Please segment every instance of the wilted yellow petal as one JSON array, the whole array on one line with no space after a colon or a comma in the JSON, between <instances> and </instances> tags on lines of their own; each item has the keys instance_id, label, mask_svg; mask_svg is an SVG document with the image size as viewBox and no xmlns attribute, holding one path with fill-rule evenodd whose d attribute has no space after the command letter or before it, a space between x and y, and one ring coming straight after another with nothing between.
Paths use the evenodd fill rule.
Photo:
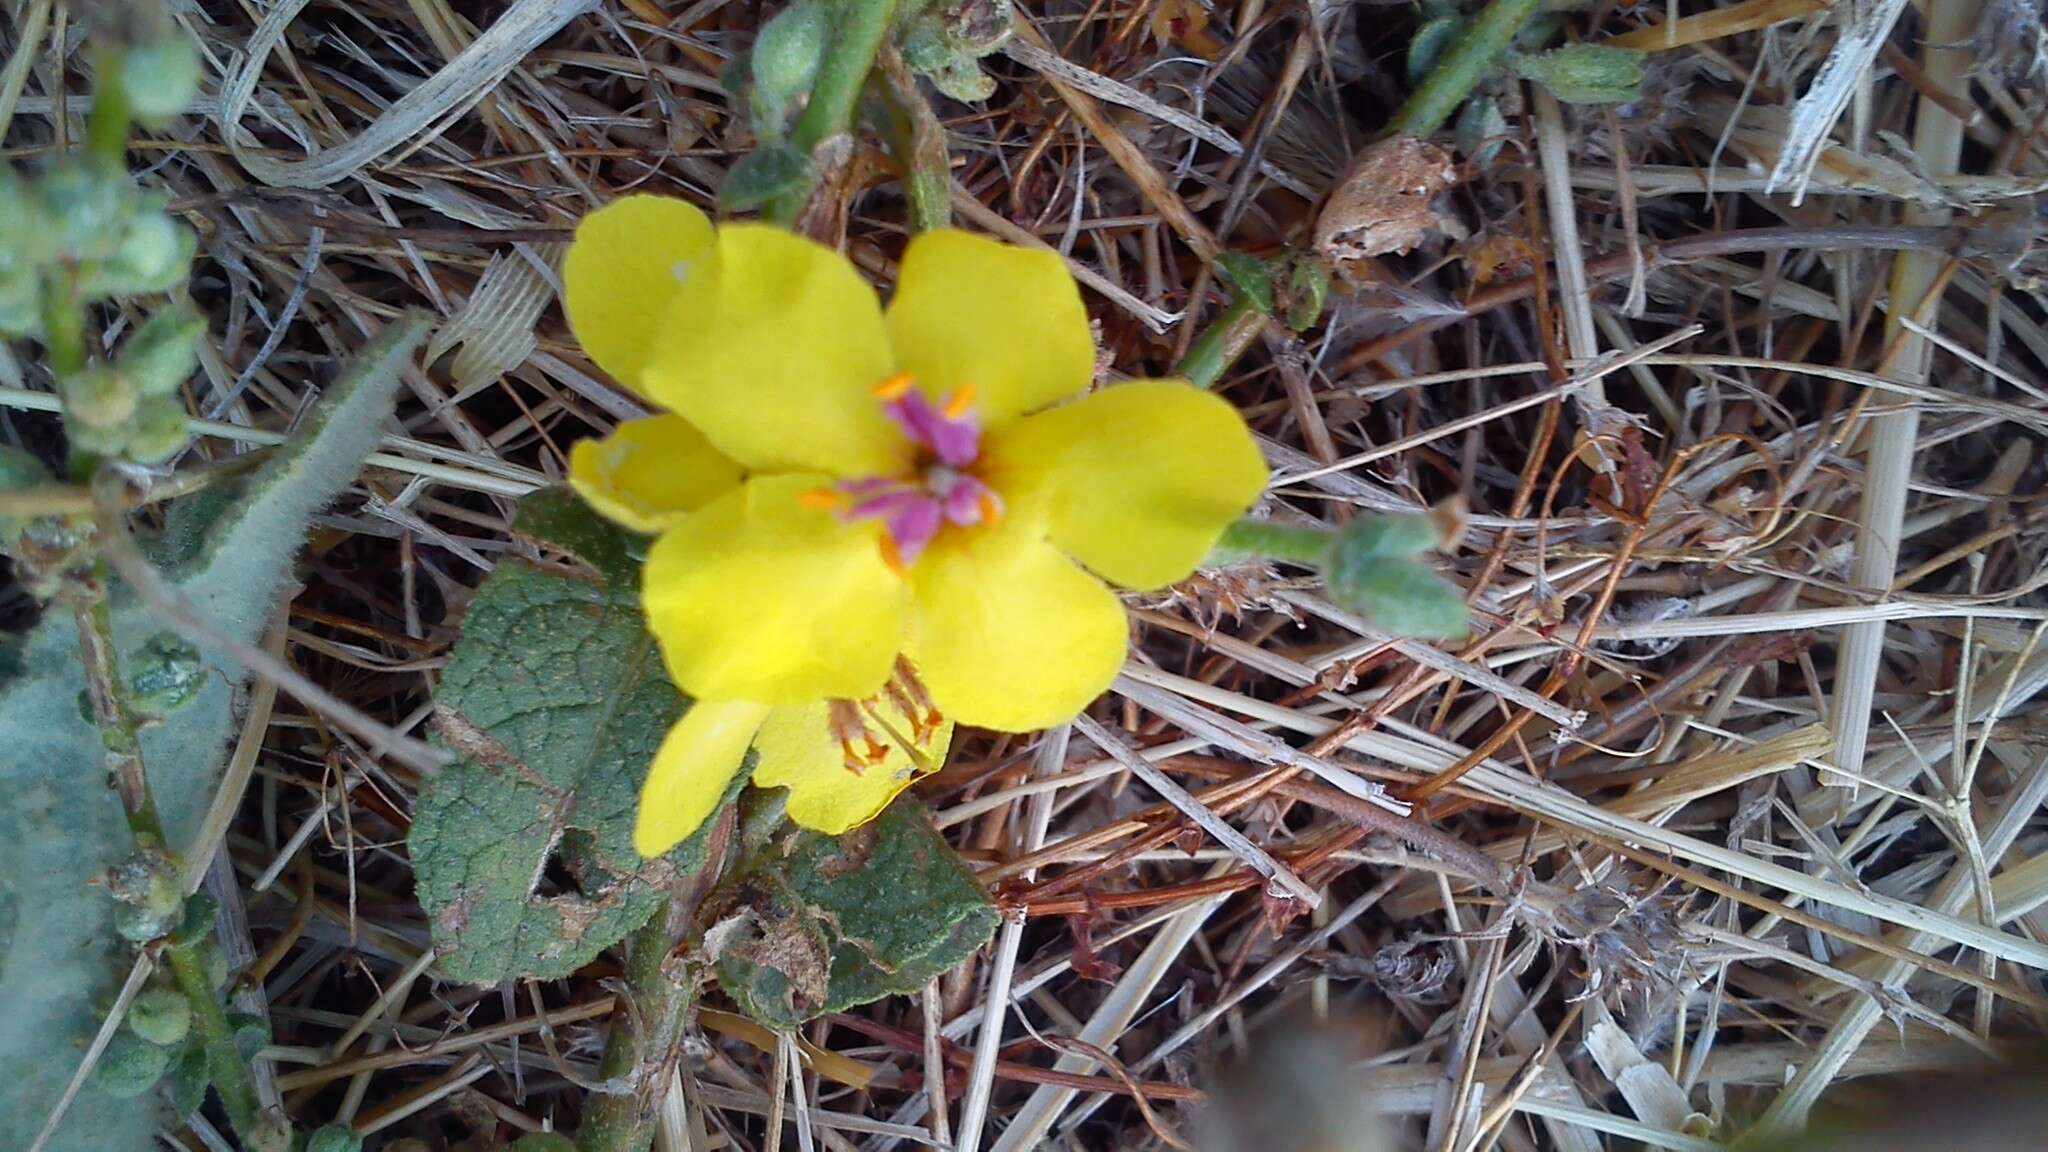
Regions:
<instances>
[{"instance_id":1,"label":"wilted yellow petal","mask_svg":"<svg viewBox=\"0 0 2048 1152\"><path fill-rule=\"evenodd\" d=\"M670 413L621 423L608 438L579 440L571 448L568 479L572 488L599 513L631 530L653 534L677 522L682 516L738 486L743 475L739 466L721 453L688 422Z\"/></svg>"},{"instance_id":2,"label":"wilted yellow petal","mask_svg":"<svg viewBox=\"0 0 2048 1152\"><path fill-rule=\"evenodd\" d=\"M1226 526L1257 501L1269 472L1242 416L1224 399L1179 381L1141 381L1118 385L998 430L988 442L989 479L1012 504L1044 512L1053 542L1104 578L1137 589L1155 589L1187 577L1213 547Z\"/></svg>"},{"instance_id":3,"label":"wilted yellow petal","mask_svg":"<svg viewBox=\"0 0 2048 1152\"><path fill-rule=\"evenodd\" d=\"M885 751L882 760L856 771L847 765L844 751L832 731L826 702L779 708L769 714L754 742L758 761L752 779L755 786L789 788L788 815L804 827L836 835L876 818L890 801L917 778L941 765L950 743L952 723L942 723L922 741L911 744L918 756L913 757L898 740L913 741L914 722L885 698L871 704L881 721L869 719L870 731Z\"/></svg>"},{"instance_id":4,"label":"wilted yellow petal","mask_svg":"<svg viewBox=\"0 0 2048 1152\"><path fill-rule=\"evenodd\" d=\"M643 602L674 682L692 697L792 704L823 698L862 698L882 688L898 652L908 591L903 579L883 560L878 521L848 522L813 497L831 483L825 475L796 473L757 477L682 519L655 541L643 573Z\"/></svg>"},{"instance_id":5,"label":"wilted yellow petal","mask_svg":"<svg viewBox=\"0 0 2048 1152\"><path fill-rule=\"evenodd\" d=\"M954 229L920 233L908 246L886 321L897 365L936 398L971 387L985 426L996 426L1016 416L1084 391L1092 379L1095 351L1087 313L1074 280L1056 253L1016 247Z\"/></svg>"},{"instance_id":6,"label":"wilted yellow petal","mask_svg":"<svg viewBox=\"0 0 2048 1152\"><path fill-rule=\"evenodd\" d=\"M622 385L643 393L642 373L655 340L677 301L706 292L716 277L716 248L712 224L702 211L679 199L650 195L624 197L583 218L563 265L565 310L584 352Z\"/></svg>"},{"instance_id":7,"label":"wilted yellow petal","mask_svg":"<svg viewBox=\"0 0 2048 1152\"><path fill-rule=\"evenodd\" d=\"M644 377L649 394L697 426L728 455L753 471L822 471L843 477L893 472L907 459L907 444L872 392L894 370L876 294L843 255L779 228L745 224L720 227L716 292L680 302L670 314Z\"/></svg>"},{"instance_id":8,"label":"wilted yellow petal","mask_svg":"<svg viewBox=\"0 0 2048 1152\"><path fill-rule=\"evenodd\" d=\"M662 742L642 788L634 833L635 848L644 858L660 855L693 834L711 814L741 766L750 743L770 708L750 702L695 701Z\"/></svg>"},{"instance_id":9,"label":"wilted yellow petal","mask_svg":"<svg viewBox=\"0 0 2048 1152\"><path fill-rule=\"evenodd\" d=\"M1012 520L993 530L943 532L913 571L914 602L906 649L941 712L958 723L1007 731L1028 731L1069 720L1107 687L1124 661L1128 627L1120 602L1098 579L1081 570L1022 521Z\"/></svg>"}]
</instances>

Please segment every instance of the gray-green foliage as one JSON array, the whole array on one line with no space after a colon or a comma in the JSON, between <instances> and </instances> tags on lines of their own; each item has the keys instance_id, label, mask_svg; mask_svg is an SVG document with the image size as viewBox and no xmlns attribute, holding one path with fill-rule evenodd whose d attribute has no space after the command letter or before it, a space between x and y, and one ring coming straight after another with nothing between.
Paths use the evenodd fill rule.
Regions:
<instances>
[{"instance_id":1,"label":"gray-green foliage","mask_svg":"<svg viewBox=\"0 0 2048 1152\"><path fill-rule=\"evenodd\" d=\"M660 858L642 861L631 844L638 789L657 747L686 704L668 679L639 605L640 540L601 521L564 491L546 491L525 499L517 532L574 558L576 567L509 558L485 581L470 607L436 696L438 732L460 757L422 785L408 842L443 973L457 980L488 984L519 976L558 977L573 971L645 923L666 896L669 884L702 861L704 831ZM574 880L574 891L539 892L550 855L557 856Z\"/></svg>"},{"instance_id":2,"label":"gray-green foliage","mask_svg":"<svg viewBox=\"0 0 2048 1152\"><path fill-rule=\"evenodd\" d=\"M707 904L706 949L721 985L747 1015L772 1027L790 1027L822 1013L845 1010L886 996L913 993L934 976L957 965L988 939L1000 917L972 874L931 827L923 807L900 799L874 821L836 837L791 827L749 858Z\"/></svg>"},{"instance_id":3,"label":"gray-green foliage","mask_svg":"<svg viewBox=\"0 0 2048 1152\"><path fill-rule=\"evenodd\" d=\"M0 952L0 1113L0 1148L26 1148L69 1080L129 959L114 929L116 905L99 885L101 876L135 848L119 803L106 786L100 734L78 711L78 693L85 680L72 616L52 610L25 639L0 654L0 668L16 669L0 685L0 870ZM311 516L354 478L389 413L399 371L423 329L418 316L389 325L330 389L296 438L238 484L219 486L175 504L157 558L166 576L222 633L252 644L268 622ZM175 845L188 841L215 789L231 729L231 698L244 673L215 649L202 643L199 654L209 674L189 701L143 732L142 747L165 827ZM50 1152L139 1152L150 1147L154 1108L87 1090L75 1103ZM115 589L114 630L125 664L164 629L159 615Z\"/></svg>"},{"instance_id":4,"label":"gray-green foliage","mask_svg":"<svg viewBox=\"0 0 2048 1152\"><path fill-rule=\"evenodd\" d=\"M1331 598L1395 635L1425 639L1457 639L1467 635L1467 607L1459 590L1420 561L1422 554L1440 545L1438 528L1429 516L1363 516L1335 537L1323 566L1323 576Z\"/></svg>"},{"instance_id":5,"label":"gray-green foliage","mask_svg":"<svg viewBox=\"0 0 2048 1152\"><path fill-rule=\"evenodd\" d=\"M896 38L905 63L914 72L927 78L944 94L965 102L979 102L994 93L994 81L983 72L978 61L996 50L1010 36L1013 7L1011 0L907 0L899 10Z\"/></svg>"},{"instance_id":6,"label":"gray-green foliage","mask_svg":"<svg viewBox=\"0 0 2048 1152\"><path fill-rule=\"evenodd\" d=\"M1518 57L1513 64L1520 75L1545 87L1561 102L1576 104L1618 104L1631 102L1641 97L1644 53L1608 45L1583 43L1570 45L1539 54Z\"/></svg>"}]
</instances>

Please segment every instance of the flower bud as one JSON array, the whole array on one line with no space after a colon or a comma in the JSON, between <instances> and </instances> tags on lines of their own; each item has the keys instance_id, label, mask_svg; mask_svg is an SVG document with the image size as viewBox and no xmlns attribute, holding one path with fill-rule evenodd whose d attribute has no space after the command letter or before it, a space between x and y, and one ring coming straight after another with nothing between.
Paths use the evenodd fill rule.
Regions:
<instances>
[{"instance_id":1,"label":"flower bud","mask_svg":"<svg viewBox=\"0 0 2048 1152\"><path fill-rule=\"evenodd\" d=\"M184 706L194 699L206 682L207 673L199 650L174 633L162 632L149 639L129 662L130 703L139 713L154 717L164 716Z\"/></svg>"},{"instance_id":2,"label":"flower bud","mask_svg":"<svg viewBox=\"0 0 2048 1152\"><path fill-rule=\"evenodd\" d=\"M48 230L39 257L46 260L60 253L79 263L97 262L112 254L116 240L126 231L133 208L133 187L126 173L80 157L58 162L42 175L38 188L43 218Z\"/></svg>"},{"instance_id":3,"label":"flower bud","mask_svg":"<svg viewBox=\"0 0 2048 1152\"><path fill-rule=\"evenodd\" d=\"M189 441L188 419L181 401L174 397L159 396L148 398L141 403L125 445L127 457L144 464L159 464L169 459L183 449Z\"/></svg>"},{"instance_id":4,"label":"flower bud","mask_svg":"<svg viewBox=\"0 0 2048 1152\"><path fill-rule=\"evenodd\" d=\"M138 1097L151 1089L169 1067L172 1053L166 1048L150 1043L135 1035L123 1032L114 1034L94 1069L94 1082L109 1095L123 1099Z\"/></svg>"},{"instance_id":5,"label":"flower bud","mask_svg":"<svg viewBox=\"0 0 2048 1152\"><path fill-rule=\"evenodd\" d=\"M136 414L138 399L135 391L120 374L105 366L96 365L61 381L60 388L65 415L70 422L101 431L121 428Z\"/></svg>"},{"instance_id":6,"label":"flower bud","mask_svg":"<svg viewBox=\"0 0 2048 1152\"><path fill-rule=\"evenodd\" d=\"M117 926L123 937L135 942L146 942L164 935L180 920L184 904L174 864L163 852L146 848L139 850L111 868L106 877L108 892L124 906L117 918Z\"/></svg>"},{"instance_id":7,"label":"flower bud","mask_svg":"<svg viewBox=\"0 0 2048 1152\"><path fill-rule=\"evenodd\" d=\"M304 1152L362 1152L363 1139L346 1125L333 1124L321 1128L308 1136Z\"/></svg>"},{"instance_id":8,"label":"flower bud","mask_svg":"<svg viewBox=\"0 0 2048 1152\"><path fill-rule=\"evenodd\" d=\"M190 35L172 21L164 20L165 26L144 42L131 45L121 52L118 79L136 115L145 120L161 121L184 111L198 93L201 77L201 61Z\"/></svg>"},{"instance_id":9,"label":"flower bud","mask_svg":"<svg viewBox=\"0 0 2048 1152\"><path fill-rule=\"evenodd\" d=\"M166 1047L177 1045L188 1035L192 1018L191 1003L179 992L170 988L153 988L140 993L130 1006L125 1022L135 1034L151 1044Z\"/></svg>"},{"instance_id":10,"label":"flower bud","mask_svg":"<svg viewBox=\"0 0 2048 1152\"><path fill-rule=\"evenodd\" d=\"M191 374L197 364L197 345L205 330L205 320L184 307L173 307L157 313L146 322L128 339L117 361L119 370L143 397L172 396Z\"/></svg>"},{"instance_id":11,"label":"flower bud","mask_svg":"<svg viewBox=\"0 0 2048 1152\"><path fill-rule=\"evenodd\" d=\"M1537 55L1521 57L1516 62L1516 69L1523 77L1541 84L1561 102L1577 104L1618 104L1631 102L1639 98L1643 81L1642 53L1606 45L1581 43Z\"/></svg>"},{"instance_id":12,"label":"flower bud","mask_svg":"<svg viewBox=\"0 0 2048 1152\"><path fill-rule=\"evenodd\" d=\"M122 232L118 245L88 286L88 291L106 295L128 295L169 290L187 277L196 247L196 237L189 228L153 207L136 212Z\"/></svg>"}]
</instances>

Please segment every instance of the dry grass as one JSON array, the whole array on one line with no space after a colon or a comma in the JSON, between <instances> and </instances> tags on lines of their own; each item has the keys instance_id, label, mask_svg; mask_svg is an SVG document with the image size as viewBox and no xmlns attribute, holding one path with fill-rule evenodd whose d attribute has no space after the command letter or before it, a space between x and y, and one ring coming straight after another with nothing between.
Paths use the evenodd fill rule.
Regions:
<instances>
[{"instance_id":1,"label":"dry grass","mask_svg":"<svg viewBox=\"0 0 2048 1152\"><path fill-rule=\"evenodd\" d=\"M1651 57L1651 99L1619 110L1564 109L1521 86L1500 91L1509 134L1442 202L1449 230L1409 256L1359 263L1325 323L1301 338L1276 330L1220 386L1255 422L1277 467L1269 513L1329 521L1463 496L1472 529L1450 567L1475 606L1475 639L1440 651L1386 637L1284 572L1211 572L1146 605L1128 675L1071 734L965 740L920 794L1015 917L984 956L912 999L817 1023L794 1047L708 1010L671 1109L664 1147L1151 1147L1182 1130L1216 1060L1262 1021L1301 1012L1367 1020L1371 1058L1332 1074L1332 1094L1370 1092L1403 1148L1703 1148L1702 1135L1787 1127L1856 1077L1937 1069L2041 1029L2048 887L2041 435L2048 426L2048 320L2030 271L2035 191L2048 186L2038 14L2029 0L1842 5L1756 0L1716 15L1687 3L1678 46ZM135 156L204 236L195 290L216 336L190 395L210 458L276 439L341 355L404 306L429 308L445 325L361 488L324 518L284 644L294 666L387 725L417 733L469 592L507 549L516 497L561 475L566 446L641 410L583 359L554 304L555 267L577 218L629 189L707 200L747 141L716 78L765 15L741 0L320 0L186 4L212 62L203 109L136 141ZM1151 3L1045 5L991 67L1001 88L985 108L942 103L960 220L1065 251L1085 278L1117 371L1164 372L1221 303L1203 259L1226 247L1267 254L1307 237L1316 202L1399 99L1411 8ZM611 1006L606 964L546 986L475 989L437 983L403 845L415 774L263 692L236 757L257 779L227 841L276 1038L261 1077L298 1119L474 1150L575 1118ZM11 0L0 107L7 158L28 163L82 134L85 60L50 0ZM886 286L907 208L879 154L847 207L847 249ZM55 434L43 370L0 353L0 434L46 445ZM1661 20L1663 5L1595 4L1567 17L1589 39ZM1409 818L1367 801L1374 783L1421 803ZM181 1131L180 1148L224 1147L213 1132Z\"/></svg>"}]
</instances>

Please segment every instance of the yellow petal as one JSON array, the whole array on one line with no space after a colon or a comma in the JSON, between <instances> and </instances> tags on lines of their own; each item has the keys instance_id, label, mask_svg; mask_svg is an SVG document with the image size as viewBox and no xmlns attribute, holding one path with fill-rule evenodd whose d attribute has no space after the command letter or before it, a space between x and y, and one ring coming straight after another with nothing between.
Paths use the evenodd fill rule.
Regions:
<instances>
[{"instance_id":1,"label":"yellow petal","mask_svg":"<svg viewBox=\"0 0 2048 1152\"><path fill-rule=\"evenodd\" d=\"M739 771L750 743L770 709L750 702L694 702L664 739L642 787L634 834L635 848L643 858L660 855L691 835L712 815L735 774Z\"/></svg>"},{"instance_id":2,"label":"yellow petal","mask_svg":"<svg viewBox=\"0 0 2048 1152\"><path fill-rule=\"evenodd\" d=\"M637 194L616 201L585 218L578 227L563 268L565 310L578 339L589 356L622 385L644 393L641 374L673 304L708 289L715 278L716 248L712 224L702 211L679 199Z\"/></svg>"},{"instance_id":3,"label":"yellow petal","mask_svg":"<svg viewBox=\"0 0 2048 1152\"><path fill-rule=\"evenodd\" d=\"M920 386L937 398L971 386L984 423L988 428L1082 392L1092 379L1095 351L1087 314L1076 285L1059 256L1051 252L1017 247L952 229L921 233L910 243L902 263L897 290L887 313L890 340L900 370L914 374Z\"/></svg>"},{"instance_id":4,"label":"yellow petal","mask_svg":"<svg viewBox=\"0 0 2048 1152\"><path fill-rule=\"evenodd\" d=\"M908 589L882 557L878 521L847 522L809 497L830 485L823 475L795 473L755 478L684 518L655 541L643 573L643 602L674 682L694 698L792 704L819 698L863 698L883 687L899 650Z\"/></svg>"},{"instance_id":5,"label":"yellow petal","mask_svg":"<svg viewBox=\"0 0 2048 1152\"><path fill-rule=\"evenodd\" d=\"M914 602L906 648L942 714L960 723L1006 731L1026 731L1068 721L1107 687L1124 661L1127 623L1119 601L1099 580L1082 571L1022 521L1008 520L994 529L943 532L913 570Z\"/></svg>"},{"instance_id":6,"label":"yellow petal","mask_svg":"<svg viewBox=\"0 0 2048 1152\"><path fill-rule=\"evenodd\" d=\"M1225 527L1258 500L1269 473L1253 437L1237 410L1220 397L1179 381L1138 381L1109 388L1068 405L1030 416L990 437L988 478L1013 506L1043 510L1054 542L1098 575L1134 589L1153 589L1186 578L1214 546Z\"/></svg>"},{"instance_id":7,"label":"yellow petal","mask_svg":"<svg viewBox=\"0 0 2048 1152\"><path fill-rule=\"evenodd\" d=\"M653 534L679 521L682 516L738 486L742 477L740 466L719 452L690 423L670 413L621 423L611 435L600 440L581 440L571 447L568 478L570 486L600 514L634 531Z\"/></svg>"},{"instance_id":8,"label":"yellow petal","mask_svg":"<svg viewBox=\"0 0 2048 1152\"><path fill-rule=\"evenodd\" d=\"M871 720L870 733L887 748L883 759L856 772L847 766L843 751L831 729L827 705L821 702L775 709L768 717L756 738L757 766L751 779L756 786L789 788L788 815L801 826L836 835L874 819L905 787L942 764L952 735L952 723L944 722L923 741L912 743L912 721L885 698L872 704L887 727ZM899 739L914 748L914 757Z\"/></svg>"},{"instance_id":9,"label":"yellow petal","mask_svg":"<svg viewBox=\"0 0 2048 1152\"><path fill-rule=\"evenodd\" d=\"M688 419L727 455L756 471L823 471L843 477L895 471L905 458L906 444L872 391L894 371L875 291L842 255L779 228L741 224L719 228L718 275L714 293L677 302L645 373L646 390L662 404Z\"/></svg>"}]
</instances>

